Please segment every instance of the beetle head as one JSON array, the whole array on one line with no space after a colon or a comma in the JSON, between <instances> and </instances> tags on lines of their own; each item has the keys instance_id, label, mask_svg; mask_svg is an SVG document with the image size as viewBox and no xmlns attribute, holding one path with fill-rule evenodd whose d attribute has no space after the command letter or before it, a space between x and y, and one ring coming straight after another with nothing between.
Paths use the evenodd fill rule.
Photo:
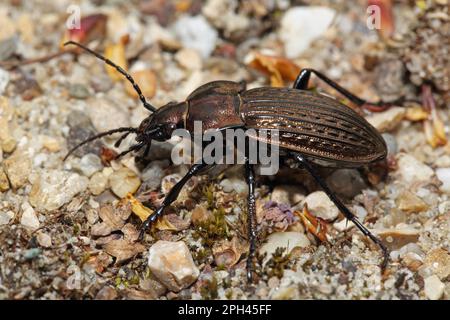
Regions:
<instances>
[{"instance_id":1,"label":"beetle head","mask_svg":"<svg viewBox=\"0 0 450 320\"><path fill-rule=\"evenodd\" d=\"M160 141L165 141L170 139L175 129L184 127L184 117L186 109L186 103L184 102L180 103L170 102L157 110L142 121L137 130L136 142L143 143L153 140Z\"/></svg>"}]
</instances>

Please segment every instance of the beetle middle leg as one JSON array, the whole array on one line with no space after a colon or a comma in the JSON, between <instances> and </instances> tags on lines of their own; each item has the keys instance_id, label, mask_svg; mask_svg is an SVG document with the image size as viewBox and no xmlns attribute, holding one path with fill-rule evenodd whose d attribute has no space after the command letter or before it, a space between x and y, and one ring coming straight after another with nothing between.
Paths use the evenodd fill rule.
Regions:
<instances>
[{"instance_id":1,"label":"beetle middle leg","mask_svg":"<svg viewBox=\"0 0 450 320\"><path fill-rule=\"evenodd\" d=\"M200 164L196 164L192 165L188 172L186 174L179 182L175 184L164 199L161 206L151 215L143 222L140 232L138 240L142 240L145 233L152 223L156 221L163 213L166 208L170 205L177 199L180 192L184 185L188 182L190 178L199 174L202 170L209 165L202 163Z\"/></svg>"},{"instance_id":2,"label":"beetle middle leg","mask_svg":"<svg viewBox=\"0 0 450 320\"><path fill-rule=\"evenodd\" d=\"M384 270L387 264L389 255L388 249L384 246L380 239L371 233L357 218L341 201L335 194L328 186L325 182L320 176L312 164L302 155L298 153L291 153L292 156L303 165L303 166L312 176L321 187L324 191L337 207L344 215L347 219L354 223L359 230L366 236L370 238L375 244L379 246L383 253L383 261L380 267Z\"/></svg>"},{"instance_id":3,"label":"beetle middle leg","mask_svg":"<svg viewBox=\"0 0 450 320\"><path fill-rule=\"evenodd\" d=\"M248 186L248 206L247 219L248 223L247 228L249 244L250 244L248 257L246 262L247 274L247 278L249 282L252 282L253 271L256 246L256 240L257 236L256 231L256 209L255 188L255 184L254 165L250 164L248 159L246 159L245 168L245 174Z\"/></svg>"},{"instance_id":4,"label":"beetle middle leg","mask_svg":"<svg viewBox=\"0 0 450 320\"><path fill-rule=\"evenodd\" d=\"M294 82L293 88L303 90L307 90L310 77L313 72L316 76L320 79L336 90L351 101L360 107L365 108L371 111L377 112L385 110L389 108L395 104L400 104L405 101L403 97L395 101L387 103L382 101L376 102L370 102L360 98L347 90L334 81L329 78L325 75L317 70L306 68L307 69L302 69Z\"/></svg>"}]
</instances>

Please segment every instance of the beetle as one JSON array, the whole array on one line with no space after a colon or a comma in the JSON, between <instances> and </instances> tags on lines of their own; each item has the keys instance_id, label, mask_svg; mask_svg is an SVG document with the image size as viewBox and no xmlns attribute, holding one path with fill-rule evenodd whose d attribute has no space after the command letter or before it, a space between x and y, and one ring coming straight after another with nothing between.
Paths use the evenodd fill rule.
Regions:
<instances>
[{"instance_id":1,"label":"beetle","mask_svg":"<svg viewBox=\"0 0 450 320\"><path fill-rule=\"evenodd\" d=\"M279 131L279 147L288 156L296 160L307 170L344 216L356 225L361 232L379 246L383 254L382 269L386 267L388 260L388 250L382 242L366 228L335 194L318 173L316 166L353 167L358 168L386 158L387 150L385 141L376 129L354 110L332 98L321 94L307 91L308 82L312 73L358 106L371 109L386 108L386 104L382 102L372 103L357 97L317 70L311 69L302 69L291 88L264 87L247 90L244 82L216 81L202 85L191 93L186 100L178 103L172 102L157 109L147 102L138 85L126 71L98 53L76 42L70 41L64 45L75 45L85 50L111 66L128 79L138 94L143 106L152 113L140 123L139 128L123 127L98 134L82 142L69 151L65 159L78 147L96 139L119 132L124 133L115 144L117 148L125 137L132 133L136 135L136 143L116 157L145 148L145 154L149 152L152 140L165 141L170 139L174 130L180 127L192 132L195 121L202 121L204 129L240 128L260 130L275 129ZM247 261L247 278L251 282L256 248L257 235L256 231L255 178L254 165L249 162L247 157L245 164L245 175L248 186L248 238L250 246ZM209 166L204 163L193 164L185 175L168 193L159 208L143 222L140 232L140 240L151 224L163 214L165 209L175 201L182 188L191 177L201 174ZM264 139L259 136L253 136L252 139Z\"/></svg>"}]
</instances>

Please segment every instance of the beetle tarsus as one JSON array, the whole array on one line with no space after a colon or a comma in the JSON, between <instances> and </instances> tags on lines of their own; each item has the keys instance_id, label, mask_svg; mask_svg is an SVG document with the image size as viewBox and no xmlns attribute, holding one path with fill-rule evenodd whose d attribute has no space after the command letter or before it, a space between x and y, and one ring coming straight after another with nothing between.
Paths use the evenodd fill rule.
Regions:
<instances>
[{"instance_id":1,"label":"beetle tarsus","mask_svg":"<svg viewBox=\"0 0 450 320\"><path fill-rule=\"evenodd\" d=\"M184 185L188 182L190 178L199 174L207 165L202 163L200 164L196 164L192 165L188 172L183 177L179 182L175 184L164 199L162 205L151 215L144 221L141 227L140 231L139 240L143 239L145 233L154 221L155 221L163 214L164 210L174 202L177 198L180 192Z\"/></svg>"},{"instance_id":2,"label":"beetle tarsus","mask_svg":"<svg viewBox=\"0 0 450 320\"><path fill-rule=\"evenodd\" d=\"M303 167L307 170L320 186L344 216L349 220L353 222L356 226L364 235L368 237L382 250L383 254L383 261L381 265L381 269L384 270L387 265L389 257L389 252L388 250L381 241L381 240L371 233L357 218L340 200L335 194L328 186L315 169L313 165L302 155L298 153L291 153L292 156L303 165Z\"/></svg>"}]
</instances>

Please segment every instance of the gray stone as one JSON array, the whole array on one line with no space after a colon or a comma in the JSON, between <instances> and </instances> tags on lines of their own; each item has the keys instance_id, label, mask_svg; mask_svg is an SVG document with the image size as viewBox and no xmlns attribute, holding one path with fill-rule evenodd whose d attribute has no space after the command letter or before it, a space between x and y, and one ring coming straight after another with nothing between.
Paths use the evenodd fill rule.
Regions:
<instances>
[{"instance_id":1,"label":"gray stone","mask_svg":"<svg viewBox=\"0 0 450 320\"><path fill-rule=\"evenodd\" d=\"M53 170L49 170L47 171L43 171L33 184L29 197L30 203L37 209L41 211L50 211L55 210L67 203L70 202L75 195L86 190L89 181L88 178L81 176L78 174L65 171Z\"/></svg>"},{"instance_id":2,"label":"gray stone","mask_svg":"<svg viewBox=\"0 0 450 320\"><path fill-rule=\"evenodd\" d=\"M327 30L334 18L335 14L335 10L325 7L302 6L291 8L285 12L281 20L281 27L279 32L279 36L284 43L285 53L288 58L296 58L305 50L309 47L312 41L318 38Z\"/></svg>"},{"instance_id":3,"label":"gray stone","mask_svg":"<svg viewBox=\"0 0 450 320\"><path fill-rule=\"evenodd\" d=\"M34 231L38 229L40 225L40 223L33 208L32 208L28 202L24 202L22 205L22 209L23 211L21 219L21 225L28 229L32 231Z\"/></svg>"},{"instance_id":4,"label":"gray stone","mask_svg":"<svg viewBox=\"0 0 450 320\"><path fill-rule=\"evenodd\" d=\"M0 214L0 225L5 225L11 222L15 215L13 211L1 211Z\"/></svg>"},{"instance_id":5,"label":"gray stone","mask_svg":"<svg viewBox=\"0 0 450 320\"><path fill-rule=\"evenodd\" d=\"M303 233L297 232L276 232L271 234L267 237L266 242L260 247L259 251L261 255L266 254L266 256L264 259L263 264L267 263L275 252L277 248L286 248L285 254L289 253L296 247L306 248L310 245L310 241Z\"/></svg>"},{"instance_id":6,"label":"gray stone","mask_svg":"<svg viewBox=\"0 0 450 320\"><path fill-rule=\"evenodd\" d=\"M97 155L91 153L84 155L81 159L79 164L79 168L84 175L88 177L90 177L95 173L101 170L103 167L101 160Z\"/></svg>"},{"instance_id":7,"label":"gray stone","mask_svg":"<svg viewBox=\"0 0 450 320\"><path fill-rule=\"evenodd\" d=\"M330 221L336 219L339 214L339 210L335 205L323 191L317 191L310 194L305 198L304 203L306 203L310 212L317 217Z\"/></svg>"},{"instance_id":8,"label":"gray stone","mask_svg":"<svg viewBox=\"0 0 450 320\"><path fill-rule=\"evenodd\" d=\"M140 179L135 172L127 168L122 168L112 173L109 177L109 182L111 189L118 197L123 198L129 193L133 193L137 191L141 183Z\"/></svg>"},{"instance_id":9,"label":"gray stone","mask_svg":"<svg viewBox=\"0 0 450 320\"><path fill-rule=\"evenodd\" d=\"M192 284L199 277L200 272L195 264L188 248L183 241L173 242L159 240L149 248L148 265L153 275L171 291L178 292Z\"/></svg>"},{"instance_id":10,"label":"gray stone","mask_svg":"<svg viewBox=\"0 0 450 320\"><path fill-rule=\"evenodd\" d=\"M331 189L335 191L339 195L349 199L353 199L356 195L360 194L363 189L368 188L365 182L358 171L354 169L338 169L331 174L327 179L327 181Z\"/></svg>"},{"instance_id":11,"label":"gray stone","mask_svg":"<svg viewBox=\"0 0 450 320\"><path fill-rule=\"evenodd\" d=\"M200 15L195 16L184 16L178 19L174 26L174 31L184 47L195 49L205 58L209 57L212 52L215 48L218 37L217 31L211 27L209 23L204 16Z\"/></svg>"}]
</instances>

